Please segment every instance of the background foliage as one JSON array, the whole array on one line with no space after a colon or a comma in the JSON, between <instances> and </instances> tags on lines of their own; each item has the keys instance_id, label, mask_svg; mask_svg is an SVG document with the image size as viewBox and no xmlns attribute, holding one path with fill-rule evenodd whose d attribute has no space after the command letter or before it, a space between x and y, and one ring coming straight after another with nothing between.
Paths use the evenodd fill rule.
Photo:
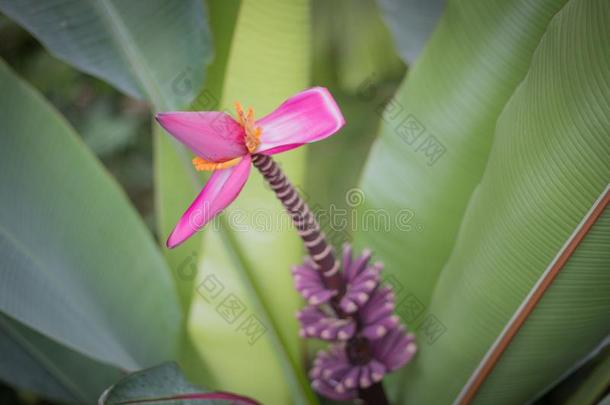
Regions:
<instances>
[{"instance_id":1,"label":"background foliage","mask_svg":"<svg viewBox=\"0 0 610 405\"><path fill-rule=\"evenodd\" d=\"M193 384L249 395L264 403L318 403L305 375L314 347L304 347L298 338L294 312L302 305L293 289L288 269L304 254L294 232L287 227L239 230L229 224L231 214L264 212L266 219L282 217L282 209L256 172L238 200L215 225L172 252L161 246L175 221L205 183L205 176L193 171L189 153L152 122L154 111L230 109L235 99L254 107L258 117L270 111L286 97L313 84L330 88L348 121L339 136L280 157L282 166L315 210L348 210L348 226L341 230L320 219L335 246L347 241L373 248L376 259L386 262L386 278L396 286L402 320L418 334L419 352L413 363L384 382L396 403L452 403L499 332L610 180L610 55L609 36L610 6L603 0L420 1L374 0L155 1L0 0L0 90L0 354L0 378L19 391L5 390L7 401L36 401L37 396L61 402L92 403L124 373L175 359ZM475 399L476 403L511 403L537 400L543 403L595 403L603 394L610 380L604 337L610 333L610 215L607 209L517 336ZM266 328L256 341L218 311L227 296L235 299ZM361 220L372 212L386 212L392 219L406 213L407 227L367 228ZM212 276L223 292L213 300L205 288Z\"/></svg>"}]
</instances>

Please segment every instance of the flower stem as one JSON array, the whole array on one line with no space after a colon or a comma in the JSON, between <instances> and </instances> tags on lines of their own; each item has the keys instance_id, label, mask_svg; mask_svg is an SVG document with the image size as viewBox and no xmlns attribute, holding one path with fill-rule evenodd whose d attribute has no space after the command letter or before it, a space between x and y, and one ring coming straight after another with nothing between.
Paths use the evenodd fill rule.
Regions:
<instances>
[{"instance_id":1,"label":"flower stem","mask_svg":"<svg viewBox=\"0 0 610 405\"><path fill-rule=\"evenodd\" d=\"M253 165L258 169L283 205L290 216L312 259L317 266L327 287L338 291L337 299L344 294L345 284L339 271L340 263L336 258L331 245L327 241L314 215L310 210L307 204L287 178L279 166L269 155L254 154L252 158ZM376 383L367 388L359 390L359 396L366 404L375 405L389 405L388 401L381 383ZM337 313L341 313L336 299L333 306Z\"/></svg>"},{"instance_id":2,"label":"flower stem","mask_svg":"<svg viewBox=\"0 0 610 405\"><path fill-rule=\"evenodd\" d=\"M255 154L252 159L254 166L258 169L284 206L294 223L300 236L303 240L306 248L311 258L317 266L328 288L338 290L340 295L343 293L344 285L339 271L340 263L336 259L331 245L329 245L314 216L307 204L288 180L277 163L268 155Z\"/></svg>"},{"instance_id":3,"label":"flower stem","mask_svg":"<svg viewBox=\"0 0 610 405\"><path fill-rule=\"evenodd\" d=\"M381 382L378 382L367 388L359 390L359 396L366 404L383 405L390 405L387 399Z\"/></svg>"}]
</instances>

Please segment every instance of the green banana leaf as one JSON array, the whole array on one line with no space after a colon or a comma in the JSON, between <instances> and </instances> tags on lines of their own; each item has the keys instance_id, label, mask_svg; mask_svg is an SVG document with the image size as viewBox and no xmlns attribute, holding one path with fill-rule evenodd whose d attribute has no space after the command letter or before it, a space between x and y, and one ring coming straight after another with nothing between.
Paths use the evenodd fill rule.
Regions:
<instances>
[{"instance_id":1,"label":"green banana leaf","mask_svg":"<svg viewBox=\"0 0 610 405\"><path fill-rule=\"evenodd\" d=\"M452 403L507 322L610 180L610 122L607 73L610 63L610 49L605 39L610 11L607 1L571 1L449 2L443 20L397 96L385 111L386 125L365 170L362 185L366 193L366 208L388 208L396 216L402 207L414 211L414 226L403 232L359 232L358 242L372 246L400 289L398 310L406 322L417 328L420 350L414 361L390 386L400 386L399 398L406 403ZM595 347L608 332L610 301L608 214L607 210L566 266L500 360L476 396L475 403L520 403L534 398Z\"/></svg>"},{"instance_id":2,"label":"green banana leaf","mask_svg":"<svg viewBox=\"0 0 610 405\"><path fill-rule=\"evenodd\" d=\"M51 0L43 5L35 1L20 1L0 0L0 10L22 25L34 35L52 52L65 61L84 71L103 79L129 95L149 100L156 110L180 109L189 105L199 92L204 78L204 66L212 58L211 38L207 24L207 13L202 0L192 0L176 2L168 0L143 0L124 2L114 0L70 1ZM173 271L183 310L188 311L192 289L192 277L187 265L181 266L186 258L168 254L168 261ZM156 160L160 160L162 165L171 167L182 164L188 157L184 148L169 139L156 139L156 143L164 142L171 146L165 154L156 153ZM179 192L181 184L174 186L170 197L157 198L157 202L164 205L158 212L167 213L166 206L173 207L191 195L182 196ZM164 170L157 172L158 181L164 182ZM199 244L196 239L188 246L193 248ZM160 224L167 223L162 216Z\"/></svg>"},{"instance_id":3,"label":"green banana leaf","mask_svg":"<svg viewBox=\"0 0 610 405\"><path fill-rule=\"evenodd\" d=\"M121 373L118 369L93 360L65 347L30 329L4 315L0 314L0 352L2 356L0 363L0 380L20 388L54 400L66 403L95 404L101 392L109 385L119 379Z\"/></svg>"},{"instance_id":4,"label":"green banana leaf","mask_svg":"<svg viewBox=\"0 0 610 405\"><path fill-rule=\"evenodd\" d=\"M610 211L607 207L605 212L583 242L507 349L493 371L477 394L474 403L509 404L528 401L538 396L589 353L607 335L610 322L610 278L608 271L610 260ZM500 319L507 320L514 308L515 302L497 293L508 288L497 281L493 286L497 298L491 299L474 294L474 300L480 308L482 301L494 304L500 300L499 308L489 310L494 320L487 314L481 319L490 319L483 332L481 327L473 327L470 346L466 351L470 354L485 349L493 335L492 325L497 325ZM509 278L512 295L527 288L532 280L519 274L508 276L516 270L512 268L498 271L500 278ZM460 359L461 367L466 366L470 360ZM464 299L465 311L473 304ZM448 331L446 337L451 338L456 336ZM474 315L484 312L472 310ZM539 266L530 266L532 271ZM439 350L445 350L440 343ZM450 328L451 321L445 325ZM427 349L422 355L430 353ZM558 240L556 247L562 244ZM466 279L472 275L463 275ZM457 379L457 373L451 377ZM468 327L468 322L462 322Z\"/></svg>"},{"instance_id":5,"label":"green banana leaf","mask_svg":"<svg viewBox=\"0 0 610 405\"><path fill-rule=\"evenodd\" d=\"M247 184L236 201L223 215L221 220L204 231L204 248L199 261L200 269L190 322L192 336L220 389L243 393L266 403L315 403L301 360L297 325L294 314L301 304L292 287L290 266L301 261L301 246L282 207L254 168ZM232 109L233 100L254 106L257 118L269 112L286 98L308 86L309 58L309 5L307 1L283 2L275 0L260 1L242 1L224 69L215 69L224 73L220 95L214 95L220 102L220 109ZM305 153L301 150L279 156L278 160L293 182L302 184ZM228 321L221 315L224 301L239 302L244 312L238 320ZM212 298L206 288L211 279L219 286L219 296ZM268 222L263 227L257 226L256 217ZM252 326L251 332L262 332L250 334L241 325Z\"/></svg>"},{"instance_id":6,"label":"green banana leaf","mask_svg":"<svg viewBox=\"0 0 610 405\"><path fill-rule=\"evenodd\" d=\"M176 294L165 263L142 221L120 188L91 154L69 126L45 100L1 63L0 68L0 90L4 96L0 102L0 191L3 201L3 209L0 213L0 254L3 258L3 269L0 275L0 310L17 321L57 342L94 359L128 370L144 367L174 357L180 332L181 315Z\"/></svg>"},{"instance_id":7,"label":"green banana leaf","mask_svg":"<svg viewBox=\"0 0 610 405\"><path fill-rule=\"evenodd\" d=\"M25 28L41 41L46 48L61 59L83 71L105 80L122 91L134 97L151 100L159 108L188 105L197 94L203 82L203 67L211 55L210 40L203 3L199 0L172 1L168 0L133 0L129 1L109 0L49 0L42 2L34 0L0 0L0 10ZM183 86L183 79L189 80L189 86Z\"/></svg>"},{"instance_id":8,"label":"green banana leaf","mask_svg":"<svg viewBox=\"0 0 610 405\"><path fill-rule=\"evenodd\" d=\"M448 2L445 13L429 43L384 111L380 135L373 145L360 184L364 198L360 206L360 217L369 216L369 221L360 220L351 225L357 230L354 235L357 245L370 247L378 259L385 263L384 275L394 281L400 299L408 299L408 304L397 309L403 320L412 325L422 320L423 311L428 304L438 276L451 251L468 202L483 174L491 146L497 118L516 87L526 74L532 55L549 21L560 8L563 1L553 0L536 1L522 0L482 0L470 3ZM384 101L373 93L369 97L373 109ZM512 13L523 18L506 19Z\"/></svg>"}]
</instances>

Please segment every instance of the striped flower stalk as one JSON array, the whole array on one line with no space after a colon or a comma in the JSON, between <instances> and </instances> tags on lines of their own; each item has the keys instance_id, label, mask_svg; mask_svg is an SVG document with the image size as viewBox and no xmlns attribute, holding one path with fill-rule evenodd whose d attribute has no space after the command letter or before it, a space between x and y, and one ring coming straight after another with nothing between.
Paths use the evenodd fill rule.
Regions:
<instances>
[{"instance_id":1,"label":"striped flower stalk","mask_svg":"<svg viewBox=\"0 0 610 405\"><path fill-rule=\"evenodd\" d=\"M319 352L310 373L313 388L326 397L337 400L363 399L366 403L383 405L388 403L381 382L385 374L396 370L408 362L416 351L414 336L407 333L395 313L394 295L390 287L380 285L380 274L383 267L381 263L370 264L371 252L367 250L354 259L350 245L344 245L341 263L335 256L312 212L286 177L279 166L270 156L254 155L252 161L268 183L291 217L309 255L303 264L293 269L295 287L310 305L296 315L301 323L300 337L320 339L333 342L328 351Z\"/></svg>"},{"instance_id":2,"label":"striped flower stalk","mask_svg":"<svg viewBox=\"0 0 610 405\"><path fill-rule=\"evenodd\" d=\"M394 295L389 287L380 285L381 263L370 264L371 252L367 251L354 258L350 246L345 247L340 262L327 241L314 215L271 156L333 135L344 125L345 121L335 101L325 88L316 87L297 94L287 100L274 111L256 121L251 108L246 111L237 103L237 120L223 112L173 112L157 114L157 120L172 135L195 153L193 161L196 170L208 170L213 172L200 194L182 216L167 240L167 246L173 249L201 229L235 200L248 179L251 166L255 166L264 177L291 217L308 253L305 263L293 269L296 288L310 304L298 314L302 337L322 339L332 343L329 349L319 353L310 372L313 388L326 397L341 400L360 398L368 404L382 405L388 403L381 382L385 374L395 370L408 362L416 350L413 335L407 334L394 313Z\"/></svg>"},{"instance_id":3,"label":"striped flower stalk","mask_svg":"<svg viewBox=\"0 0 610 405\"><path fill-rule=\"evenodd\" d=\"M302 239L314 266L321 275L325 285L331 290L341 291L342 283L339 274L339 263L336 259L332 248L326 241L325 237L312 212L285 175L279 166L270 156L258 154L253 156L252 163L260 172L283 205L295 224L296 229Z\"/></svg>"}]
</instances>

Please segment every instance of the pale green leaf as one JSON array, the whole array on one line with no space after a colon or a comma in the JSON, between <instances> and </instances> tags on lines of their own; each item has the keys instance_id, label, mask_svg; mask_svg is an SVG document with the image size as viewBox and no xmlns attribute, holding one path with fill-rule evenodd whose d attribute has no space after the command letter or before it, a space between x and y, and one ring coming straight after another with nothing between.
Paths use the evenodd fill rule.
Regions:
<instances>
[{"instance_id":1,"label":"pale green leaf","mask_svg":"<svg viewBox=\"0 0 610 405\"><path fill-rule=\"evenodd\" d=\"M155 187L155 210L158 232L163 242L171 232L179 218L199 193L204 177L195 172L191 163L192 153L170 137L161 127L153 122ZM208 2L213 40L213 47L217 50L213 61L208 67L206 74L206 84L190 108L194 110L219 110L224 73L240 3L239 1L210 0ZM197 260L201 247L201 233L198 233L185 242L179 249L164 249L164 253L173 272L184 311L188 313L193 293L193 286L197 271ZM177 83L177 88L189 88L193 85L186 73Z\"/></svg>"},{"instance_id":2,"label":"pale green leaf","mask_svg":"<svg viewBox=\"0 0 610 405\"><path fill-rule=\"evenodd\" d=\"M216 230L211 226L206 230L196 298L192 311L190 330L203 357L222 389L243 393L267 403L310 403L314 401L299 353L298 329L294 314L301 302L292 287L290 266L301 261L301 245L283 208L264 184L260 175L253 170L251 177L235 203L226 211ZM309 58L309 9L307 1L286 2L268 0L242 2L228 56L219 108L232 108L233 101L239 100L245 105L253 105L257 118L269 112L286 98L308 86ZM302 183L304 158L303 150L282 155L279 159L291 181ZM228 297L237 298L246 309L240 319L228 323L216 309ZM200 284L213 275L223 287L222 294L213 300L199 295L206 292ZM258 320L265 331L256 341L241 326ZM256 226L255 219L266 221L266 226ZM239 225L234 222L239 215Z\"/></svg>"}]
</instances>

